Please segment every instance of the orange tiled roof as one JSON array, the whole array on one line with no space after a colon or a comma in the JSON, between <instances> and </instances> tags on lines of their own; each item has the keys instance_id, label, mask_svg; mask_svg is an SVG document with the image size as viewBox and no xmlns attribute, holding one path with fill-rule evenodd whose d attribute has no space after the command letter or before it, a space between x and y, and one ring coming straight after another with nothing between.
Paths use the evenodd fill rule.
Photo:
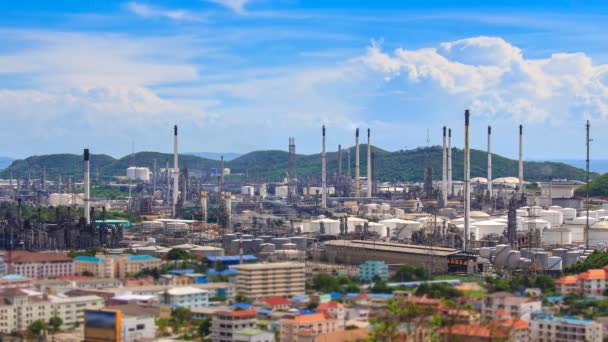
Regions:
<instances>
[{"instance_id":1,"label":"orange tiled roof","mask_svg":"<svg viewBox=\"0 0 608 342\"><path fill-rule=\"evenodd\" d=\"M335 301L331 301L329 302L318 305L319 306L315 309L318 311L324 311L329 309L330 308L341 308L345 306L340 303Z\"/></svg>"},{"instance_id":2,"label":"orange tiled roof","mask_svg":"<svg viewBox=\"0 0 608 342\"><path fill-rule=\"evenodd\" d=\"M299 315L296 316L292 319L290 319L282 320L282 323L293 324L309 323L325 321L326 319L325 315L321 313L315 313L317 314Z\"/></svg>"},{"instance_id":3,"label":"orange tiled roof","mask_svg":"<svg viewBox=\"0 0 608 342\"><path fill-rule=\"evenodd\" d=\"M262 302L263 301L269 305L273 306L284 305L288 305L291 303L290 302L287 298L279 296L275 296L273 297L266 297L262 298Z\"/></svg>"},{"instance_id":4,"label":"orange tiled roof","mask_svg":"<svg viewBox=\"0 0 608 342\"><path fill-rule=\"evenodd\" d=\"M369 330L364 328L360 328L358 329L338 331L329 333L324 333L317 335L315 341L320 342L348 342L353 341L364 340L368 336Z\"/></svg>"},{"instance_id":5,"label":"orange tiled roof","mask_svg":"<svg viewBox=\"0 0 608 342\"><path fill-rule=\"evenodd\" d=\"M498 320L493 323L496 327L497 326L510 329L519 330L524 330L528 329L529 325L529 323L523 320L511 318L508 319Z\"/></svg>"},{"instance_id":6,"label":"orange tiled roof","mask_svg":"<svg viewBox=\"0 0 608 342\"><path fill-rule=\"evenodd\" d=\"M496 309L496 315L509 315L509 312L506 310L502 309L498 309L497 311Z\"/></svg>"},{"instance_id":7,"label":"orange tiled roof","mask_svg":"<svg viewBox=\"0 0 608 342\"><path fill-rule=\"evenodd\" d=\"M216 314L225 315L235 317L257 316L257 311L253 309L247 309L249 310L244 310L224 311L220 311L216 312Z\"/></svg>"},{"instance_id":8,"label":"orange tiled roof","mask_svg":"<svg viewBox=\"0 0 608 342\"><path fill-rule=\"evenodd\" d=\"M577 280L578 280L578 276L574 275L569 275L571 276L566 276L562 277L557 280L556 281L557 284L567 285L576 284Z\"/></svg>"},{"instance_id":9,"label":"orange tiled roof","mask_svg":"<svg viewBox=\"0 0 608 342\"><path fill-rule=\"evenodd\" d=\"M456 335L460 336L477 337L485 338L496 337L502 337L506 338L507 334L502 331L491 331L488 327L479 325L458 324L451 326L445 327L439 330L439 334Z\"/></svg>"},{"instance_id":10,"label":"orange tiled roof","mask_svg":"<svg viewBox=\"0 0 608 342\"><path fill-rule=\"evenodd\" d=\"M12 263L18 264L17 263L42 262L71 262L72 259L60 253L42 252L16 251L12 251L12 257L11 255Z\"/></svg>"},{"instance_id":11,"label":"orange tiled roof","mask_svg":"<svg viewBox=\"0 0 608 342\"><path fill-rule=\"evenodd\" d=\"M608 279L608 274L606 270L604 269L591 269L578 275L578 279L585 280L607 279Z\"/></svg>"}]
</instances>

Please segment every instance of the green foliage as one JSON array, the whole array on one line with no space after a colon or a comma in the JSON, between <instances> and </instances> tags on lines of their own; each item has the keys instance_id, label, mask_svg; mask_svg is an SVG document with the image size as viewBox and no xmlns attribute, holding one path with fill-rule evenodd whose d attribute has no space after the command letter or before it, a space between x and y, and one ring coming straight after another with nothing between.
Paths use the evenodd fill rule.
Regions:
<instances>
[{"instance_id":1,"label":"green foliage","mask_svg":"<svg viewBox=\"0 0 608 342\"><path fill-rule=\"evenodd\" d=\"M555 292L556 288L555 282L551 277L544 275L531 276L525 275L516 275L510 279L506 279L495 277L486 277L486 285L491 292L505 291L510 292L518 291L523 288L539 288L545 295Z\"/></svg>"},{"instance_id":2,"label":"green foliage","mask_svg":"<svg viewBox=\"0 0 608 342\"><path fill-rule=\"evenodd\" d=\"M317 302L309 302L307 306L307 309L312 310L316 309L318 307L319 303Z\"/></svg>"},{"instance_id":3,"label":"green foliage","mask_svg":"<svg viewBox=\"0 0 608 342\"><path fill-rule=\"evenodd\" d=\"M74 258L78 256L95 256L98 254L107 254L107 252L104 248L100 247L91 247L83 251L71 250L67 253L67 257Z\"/></svg>"},{"instance_id":4,"label":"green foliage","mask_svg":"<svg viewBox=\"0 0 608 342\"><path fill-rule=\"evenodd\" d=\"M372 145L372 151L376 154L377 176L380 181L423 181L425 160L430 160L433 168L433 178L440 179L442 147L436 146L389 152ZM35 178L45 165L48 179L55 179L60 174L74 177L78 181L82 176L82 156L71 154L57 154L55 155L35 156L22 160L13 161L11 165L0 173L0 178L7 178L10 172L18 176L25 176L30 170ZM258 178L273 181L281 180L286 174L288 167L288 152L275 151L253 151L225 163L235 173L254 175ZM160 164L172 160L172 155L167 153L147 152L140 152L117 159L103 155L91 155L91 170L99 170L104 180L117 175L124 175L127 167L135 165L152 168L154 158ZM561 178L583 180L585 176L585 171L562 163L546 162L524 162L524 173L529 180L548 180L552 178ZM298 176L305 178L320 174L321 154L312 155L297 155ZM512 176L517 174L517 161L493 154L493 171L496 177ZM179 155L180 168L187 167L191 169L206 170L219 165L217 161L190 155ZM471 150L471 177L486 176L486 151ZM463 161L463 150L453 148L454 179L462 179ZM327 169L337 169L338 152L328 152L327 157ZM366 154L367 144L360 144L360 152ZM231 175L227 180L245 180L240 177ZM354 158L351 158L351 169L354 170ZM346 158L344 153L343 168L346 168ZM355 153L352 146L350 152Z\"/></svg>"},{"instance_id":5,"label":"green foliage","mask_svg":"<svg viewBox=\"0 0 608 342\"><path fill-rule=\"evenodd\" d=\"M167 254L167 255L168 260L188 260L193 258L192 254L188 251L180 248L172 248Z\"/></svg>"},{"instance_id":6,"label":"green foliage","mask_svg":"<svg viewBox=\"0 0 608 342\"><path fill-rule=\"evenodd\" d=\"M63 320L59 317L58 316L54 316L50 318L48 324L49 330L53 332L58 332L63 324Z\"/></svg>"},{"instance_id":7,"label":"green foliage","mask_svg":"<svg viewBox=\"0 0 608 342\"><path fill-rule=\"evenodd\" d=\"M198 328L198 335L202 337L208 336L210 334L211 322L211 318L208 317L200 321Z\"/></svg>"},{"instance_id":8,"label":"green foliage","mask_svg":"<svg viewBox=\"0 0 608 342\"><path fill-rule=\"evenodd\" d=\"M128 187L122 188L106 186L99 186L93 185L91 188L91 196L95 198L115 199L124 198L128 197L129 194Z\"/></svg>"},{"instance_id":9,"label":"green foliage","mask_svg":"<svg viewBox=\"0 0 608 342\"><path fill-rule=\"evenodd\" d=\"M82 276L91 277L92 277L95 275L91 272L86 270L82 272Z\"/></svg>"},{"instance_id":10,"label":"green foliage","mask_svg":"<svg viewBox=\"0 0 608 342\"><path fill-rule=\"evenodd\" d=\"M590 196L608 196L608 173L603 174L603 175L596 177L591 181L589 183L589 190ZM576 190L576 194L580 196L586 195L587 185L584 185Z\"/></svg>"},{"instance_id":11,"label":"green foliage","mask_svg":"<svg viewBox=\"0 0 608 342\"><path fill-rule=\"evenodd\" d=\"M431 307L425 306L420 306L413 303L394 299L388 300L387 308L382 315L372 318L371 321L373 328L365 341L371 342L374 341L400 341L400 328L402 324L412 327L431 327L431 324L435 323L431 318L435 312Z\"/></svg>"},{"instance_id":12,"label":"green foliage","mask_svg":"<svg viewBox=\"0 0 608 342\"><path fill-rule=\"evenodd\" d=\"M437 298L450 299L462 296L462 292L456 289L452 285L445 283L434 283L430 284L426 283L423 283L416 289L415 294L417 296L425 296L432 298Z\"/></svg>"},{"instance_id":13,"label":"green foliage","mask_svg":"<svg viewBox=\"0 0 608 342\"><path fill-rule=\"evenodd\" d=\"M234 299L236 303L252 303L253 301L253 300L240 293L236 295Z\"/></svg>"},{"instance_id":14,"label":"green foliage","mask_svg":"<svg viewBox=\"0 0 608 342\"><path fill-rule=\"evenodd\" d=\"M337 292L341 293L356 292L361 292L358 286L351 278L344 276L339 276L328 274L322 273L315 276L310 284L307 285L311 288L317 291L322 293Z\"/></svg>"},{"instance_id":15,"label":"green foliage","mask_svg":"<svg viewBox=\"0 0 608 342\"><path fill-rule=\"evenodd\" d=\"M188 324L192 321L192 316L193 316L192 312L188 309L183 307L179 307L172 310L171 315L169 322L171 326L175 328L175 330L179 329L179 328Z\"/></svg>"},{"instance_id":16,"label":"green foliage","mask_svg":"<svg viewBox=\"0 0 608 342\"><path fill-rule=\"evenodd\" d=\"M608 316L608 301L604 300L596 300L598 299L590 300L586 299L579 295L575 294L571 294L564 299L565 304L561 309L560 314L570 316L582 316L583 318L592 320L598 317Z\"/></svg>"},{"instance_id":17,"label":"green foliage","mask_svg":"<svg viewBox=\"0 0 608 342\"><path fill-rule=\"evenodd\" d=\"M36 337L40 337L42 334L47 328L47 327L46 323L42 320L36 320L29 324L27 328L27 333L29 336Z\"/></svg>"},{"instance_id":18,"label":"green foliage","mask_svg":"<svg viewBox=\"0 0 608 342\"><path fill-rule=\"evenodd\" d=\"M423 267L405 265L400 267L390 279L394 282L399 282L418 281L427 280L429 279L429 275Z\"/></svg>"},{"instance_id":19,"label":"green foliage","mask_svg":"<svg viewBox=\"0 0 608 342\"><path fill-rule=\"evenodd\" d=\"M383 293L388 294L392 293L394 289L391 287L389 287L385 281L380 280L375 282L374 282L373 286L370 288L370 292L373 293Z\"/></svg>"},{"instance_id":20,"label":"green foliage","mask_svg":"<svg viewBox=\"0 0 608 342\"><path fill-rule=\"evenodd\" d=\"M576 263L564 269L564 273L569 274L575 274L584 272L590 269L598 269L602 268L608 264L608 252L595 251L584 260Z\"/></svg>"}]
</instances>

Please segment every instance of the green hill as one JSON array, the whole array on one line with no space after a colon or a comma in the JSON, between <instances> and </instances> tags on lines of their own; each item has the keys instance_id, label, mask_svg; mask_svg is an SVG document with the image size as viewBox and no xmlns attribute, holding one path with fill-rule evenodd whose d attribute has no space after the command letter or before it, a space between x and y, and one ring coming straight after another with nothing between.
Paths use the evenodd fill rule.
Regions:
<instances>
[{"instance_id":1,"label":"green hill","mask_svg":"<svg viewBox=\"0 0 608 342\"><path fill-rule=\"evenodd\" d=\"M372 146L372 150L376 155L376 176L381 181L422 181L425 167L430 160L434 179L441 179L442 147L436 146L391 152ZM247 174L252 179L278 181L286 177L288 166L288 155L287 151L270 150L250 152L225 163L226 167L230 168L233 173ZM56 154L55 155L35 156L22 160L16 160L6 169L0 172L0 177L6 178L11 170L15 176L26 176L29 170L33 177L37 177L44 164L49 179L54 179L58 174L74 176L77 180L81 178L82 170L82 155ZM140 152L117 159L104 155L91 155L92 172L99 170L103 177L108 177L125 174L127 167L132 166L152 167L155 158L159 167L164 167L167 161L172 165L172 155L167 153L149 152ZM524 162L525 179L531 181L540 181L558 178L576 180L583 180L585 176L584 170L562 163L550 162ZM321 154L296 155L297 174L299 178L320 177ZM517 176L518 169L517 161L493 154L493 177ZM220 162L191 155L180 155L179 163L181 168L187 167L192 170L206 170L218 167ZM487 157L485 151L471 150L471 177L486 176ZM454 179L463 179L463 150L453 148L453 169ZM327 157L328 179L337 172L338 152L328 152ZM360 147L361 167L361 175L365 176L367 161L366 154L367 146L363 143ZM354 147L350 147L351 172L354 176L355 158ZM343 172L347 171L347 154L345 149L343 153Z\"/></svg>"},{"instance_id":2,"label":"green hill","mask_svg":"<svg viewBox=\"0 0 608 342\"><path fill-rule=\"evenodd\" d=\"M608 173L603 174L603 175L596 177L591 181L589 183L589 190L590 196L608 196ZM576 194L582 196L586 194L586 185L585 185L576 190Z\"/></svg>"}]
</instances>

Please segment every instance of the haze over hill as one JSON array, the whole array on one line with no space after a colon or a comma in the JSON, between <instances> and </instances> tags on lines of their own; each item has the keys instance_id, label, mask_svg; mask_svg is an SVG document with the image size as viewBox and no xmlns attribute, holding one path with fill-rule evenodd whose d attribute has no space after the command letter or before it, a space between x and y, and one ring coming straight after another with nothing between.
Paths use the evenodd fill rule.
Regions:
<instances>
[{"instance_id":1,"label":"haze over hill","mask_svg":"<svg viewBox=\"0 0 608 342\"><path fill-rule=\"evenodd\" d=\"M438 146L427 147L391 152L372 146L372 150L376 156L376 177L382 181L422 181L424 172L424 168L429 162L432 167L434 179L441 179L442 148ZM225 163L234 173L246 174L249 180L272 181L281 181L287 175L288 152L276 150L249 152ZM15 176L26 176L29 170L34 178L45 165L48 179L52 179L60 174L80 179L82 174L82 156L71 154L55 154L53 155L35 156L20 160L16 160L6 169L0 173L1 178L6 178L11 170ZM125 174L127 167L132 166L152 167L155 159L158 167L163 167L168 162L172 165L172 154L153 152L140 152L117 159L106 155L91 155L91 172L99 172L102 177L110 177ZM524 163L524 171L525 179L531 181L548 180L554 178L559 178L583 180L585 176L584 170L563 163L530 161ZM312 155L297 155L296 160L298 178L319 178L321 170L321 154ZM205 171L220 166L218 161L192 155L179 155L180 168ZM517 175L517 161L493 154L493 176L498 177ZM487 155L484 151L471 150L471 177L486 176ZM453 173L455 179L462 179L463 171L463 150L453 148ZM328 152L327 157L328 177L332 177L337 171L338 152ZM361 176L366 174L366 145L362 143L360 147L361 159ZM354 176L355 158L354 147L350 147L350 156L351 172ZM343 172L347 171L347 154L345 149L343 153Z\"/></svg>"}]
</instances>

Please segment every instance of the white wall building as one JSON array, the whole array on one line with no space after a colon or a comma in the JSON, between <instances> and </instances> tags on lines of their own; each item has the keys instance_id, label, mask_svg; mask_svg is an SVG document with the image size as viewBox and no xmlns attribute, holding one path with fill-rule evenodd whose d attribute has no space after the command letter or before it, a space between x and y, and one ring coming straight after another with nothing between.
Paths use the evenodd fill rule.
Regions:
<instances>
[{"instance_id":1,"label":"white wall building","mask_svg":"<svg viewBox=\"0 0 608 342\"><path fill-rule=\"evenodd\" d=\"M192 308L205 307L209 306L209 298L208 291L202 289L191 287L175 287L165 291L163 300L164 304L172 306L183 307L191 309Z\"/></svg>"},{"instance_id":2,"label":"white wall building","mask_svg":"<svg viewBox=\"0 0 608 342\"><path fill-rule=\"evenodd\" d=\"M602 325L595 321L561 317L555 317L548 314L535 314L529 324L530 341L544 341L567 342L581 341L590 342L599 342L603 341L603 336Z\"/></svg>"}]
</instances>

